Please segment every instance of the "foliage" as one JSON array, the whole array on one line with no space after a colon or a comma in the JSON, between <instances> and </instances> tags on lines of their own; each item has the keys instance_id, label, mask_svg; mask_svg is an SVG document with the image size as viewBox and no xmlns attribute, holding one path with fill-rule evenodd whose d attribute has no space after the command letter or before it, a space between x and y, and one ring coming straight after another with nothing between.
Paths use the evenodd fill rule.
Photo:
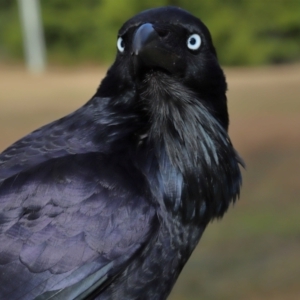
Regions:
<instances>
[{"instance_id":1,"label":"foliage","mask_svg":"<svg viewBox=\"0 0 300 300\"><path fill-rule=\"evenodd\" d=\"M67 63L112 61L115 54L115 47L117 31L124 21L141 10L166 5L177 5L188 10L200 18L210 29L221 63L227 65L253 65L291 62L300 60L300 0L274 0L258 1L236 0L185 1L181 0L129 0L125 1L109 0L53 0L49 1L41 0L42 14L49 61L57 63ZM17 2L9 0L0 0L0 59L20 59L23 54L22 32L19 18Z\"/></svg>"}]
</instances>

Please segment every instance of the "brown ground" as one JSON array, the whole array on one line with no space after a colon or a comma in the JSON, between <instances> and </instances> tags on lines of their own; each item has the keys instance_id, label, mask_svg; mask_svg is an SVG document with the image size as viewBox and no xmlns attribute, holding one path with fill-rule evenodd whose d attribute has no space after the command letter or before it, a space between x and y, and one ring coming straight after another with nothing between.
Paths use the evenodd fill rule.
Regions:
<instances>
[{"instance_id":1,"label":"brown ground","mask_svg":"<svg viewBox=\"0 0 300 300\"><path fill-rule=\"evenodd\" d=\"M222 221L211 223L176 285L170 299L174 300L185 299L247 299L251 300L274 299L300 299L300 225L299 217L300 201L300 65L293 66L272 67L257 69L226 69L229 86L228 96L231 121L230 132L234 145L246 161L247 169L244 173L244 184L240 201L228 213ZM52 69L46 75L38 76L29 75L19 67L0 66L0 149L3 149L20 137L40 126L69 112L80 106L92 96L104 73L102 69L74 69L70 70Z\"/></svg>"}]
</instances>

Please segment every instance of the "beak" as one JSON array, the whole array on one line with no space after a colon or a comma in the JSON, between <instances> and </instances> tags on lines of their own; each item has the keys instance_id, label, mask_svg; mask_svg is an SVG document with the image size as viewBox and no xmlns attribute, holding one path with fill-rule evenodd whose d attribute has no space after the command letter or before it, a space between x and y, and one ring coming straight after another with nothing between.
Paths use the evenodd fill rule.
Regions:
<instances>
[{"instance_id":1,"label":"beak","mask_svg":"<svg viewBox=\"0 0 300 300\"><path fill-rule=\"evenodd\" d=\"M153 47L154 45L159 38L159 37L152 25L153 24L147 23L139 27L135 33L133 41L133 54L135 55L139 55L140 51L142 52L144 51L145 53L145 49L151 47L151 43Z\"/></svg>"},{"instance_id":2,"label":"beak","mask_svg":"<svg viewBox=\"0 0 300 300\"><path fill-rule=\"evenodd\" d=\"M133 38L132 49L132 54L134 57L134 61L135 69L140 69L144 67L152 69L157 68L163 69L171 73L176 73L180 69L181 61L180 57L170 45L169 47L166 37L166 33L161 34L154 28L152 24L147 23L140 26L136 31Z\"/></svg>"}]
</instances>

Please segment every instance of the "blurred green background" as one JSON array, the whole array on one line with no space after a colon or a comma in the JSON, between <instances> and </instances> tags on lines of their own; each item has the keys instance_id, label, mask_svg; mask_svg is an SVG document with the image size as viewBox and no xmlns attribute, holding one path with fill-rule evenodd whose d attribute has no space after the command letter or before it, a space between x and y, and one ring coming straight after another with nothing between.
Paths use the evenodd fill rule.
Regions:
<instances>
[{"instance_id":1,"label":"blurred green background","mask_svg":"<svg viewBox=\"0 0 300 300\"><path fill-rule=\"evenodd\" d=\"M84 104L93 94L116 53L116 34L122 23L140 10L168 4L179 5L201 18L211 31L221 64L225 67L225 72L229 86L228 101L231 122L230 133L233 143L246 162L247 168L243 172L244 181L240 199L221 220L210 224L172 291L170 300L220 300L239 299L254 300L273 299L300 300L300 95L300 0L239 1L235 0L165 1L66 0L41 0L42 15L46 41L49 66L45 73L37 75L28 73L24 67L21 30L17 2L10 0L0 0L0 151L17 139L40 126L64 115Z\"/></svg>"},{"instance_id":2,"label":"blurred green background","mask_svg":"<svg viewBox=\"0 0 300 300\"><path fill-rule=\"evenodd\" d=\"M220 62L224 65L257 65L262 64L292 62L300 60L300 0L267 0L263 1L253 0L212 0L208 1L164 0L129 0L125 1L109 0L41 0L42 15L49 61L53 63L65 64L84 63L88 62L97 63L105 62L113 60L117 31L124 21L140 11L152 7L168 5L177 5L190 11L201 19L211 30L216 48L218 49ZM17 2L12 0L0 0L0 59L13 60L22 58L22 43L21 30L18 13Z\"/></svg>"}]
</instances>

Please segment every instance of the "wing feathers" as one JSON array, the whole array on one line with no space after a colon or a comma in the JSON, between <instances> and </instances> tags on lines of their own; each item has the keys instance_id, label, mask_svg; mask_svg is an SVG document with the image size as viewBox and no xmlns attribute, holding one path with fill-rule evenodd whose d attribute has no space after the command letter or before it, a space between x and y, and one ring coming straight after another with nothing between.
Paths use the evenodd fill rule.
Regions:
<instances>
[{"instance_id":1,"label":"wing feathers","mask_svg":"<svg viewBox=\"0 0 300 300\"><path fill-rule=\"evenodd\" d=\"M0 282L6 282L4 278L14 278L17 271L16 280L11 280L5 285L0 286L0 299L20 299L81 299L107 282L107 272L114 266L109 278L126 267L135 251L145 244L151 233L151 223L156 211L149 202L138 194L139 189L131 189L135 184L132 179L137 175L130 176L122 167L110 162L109 158L94 154L70 156L46 162L6 180L1 184L0 205L1 209L0 220ZM103 171L107 169L111 165L107 176L103 175Z\"/></svg>"}]
</instances>

